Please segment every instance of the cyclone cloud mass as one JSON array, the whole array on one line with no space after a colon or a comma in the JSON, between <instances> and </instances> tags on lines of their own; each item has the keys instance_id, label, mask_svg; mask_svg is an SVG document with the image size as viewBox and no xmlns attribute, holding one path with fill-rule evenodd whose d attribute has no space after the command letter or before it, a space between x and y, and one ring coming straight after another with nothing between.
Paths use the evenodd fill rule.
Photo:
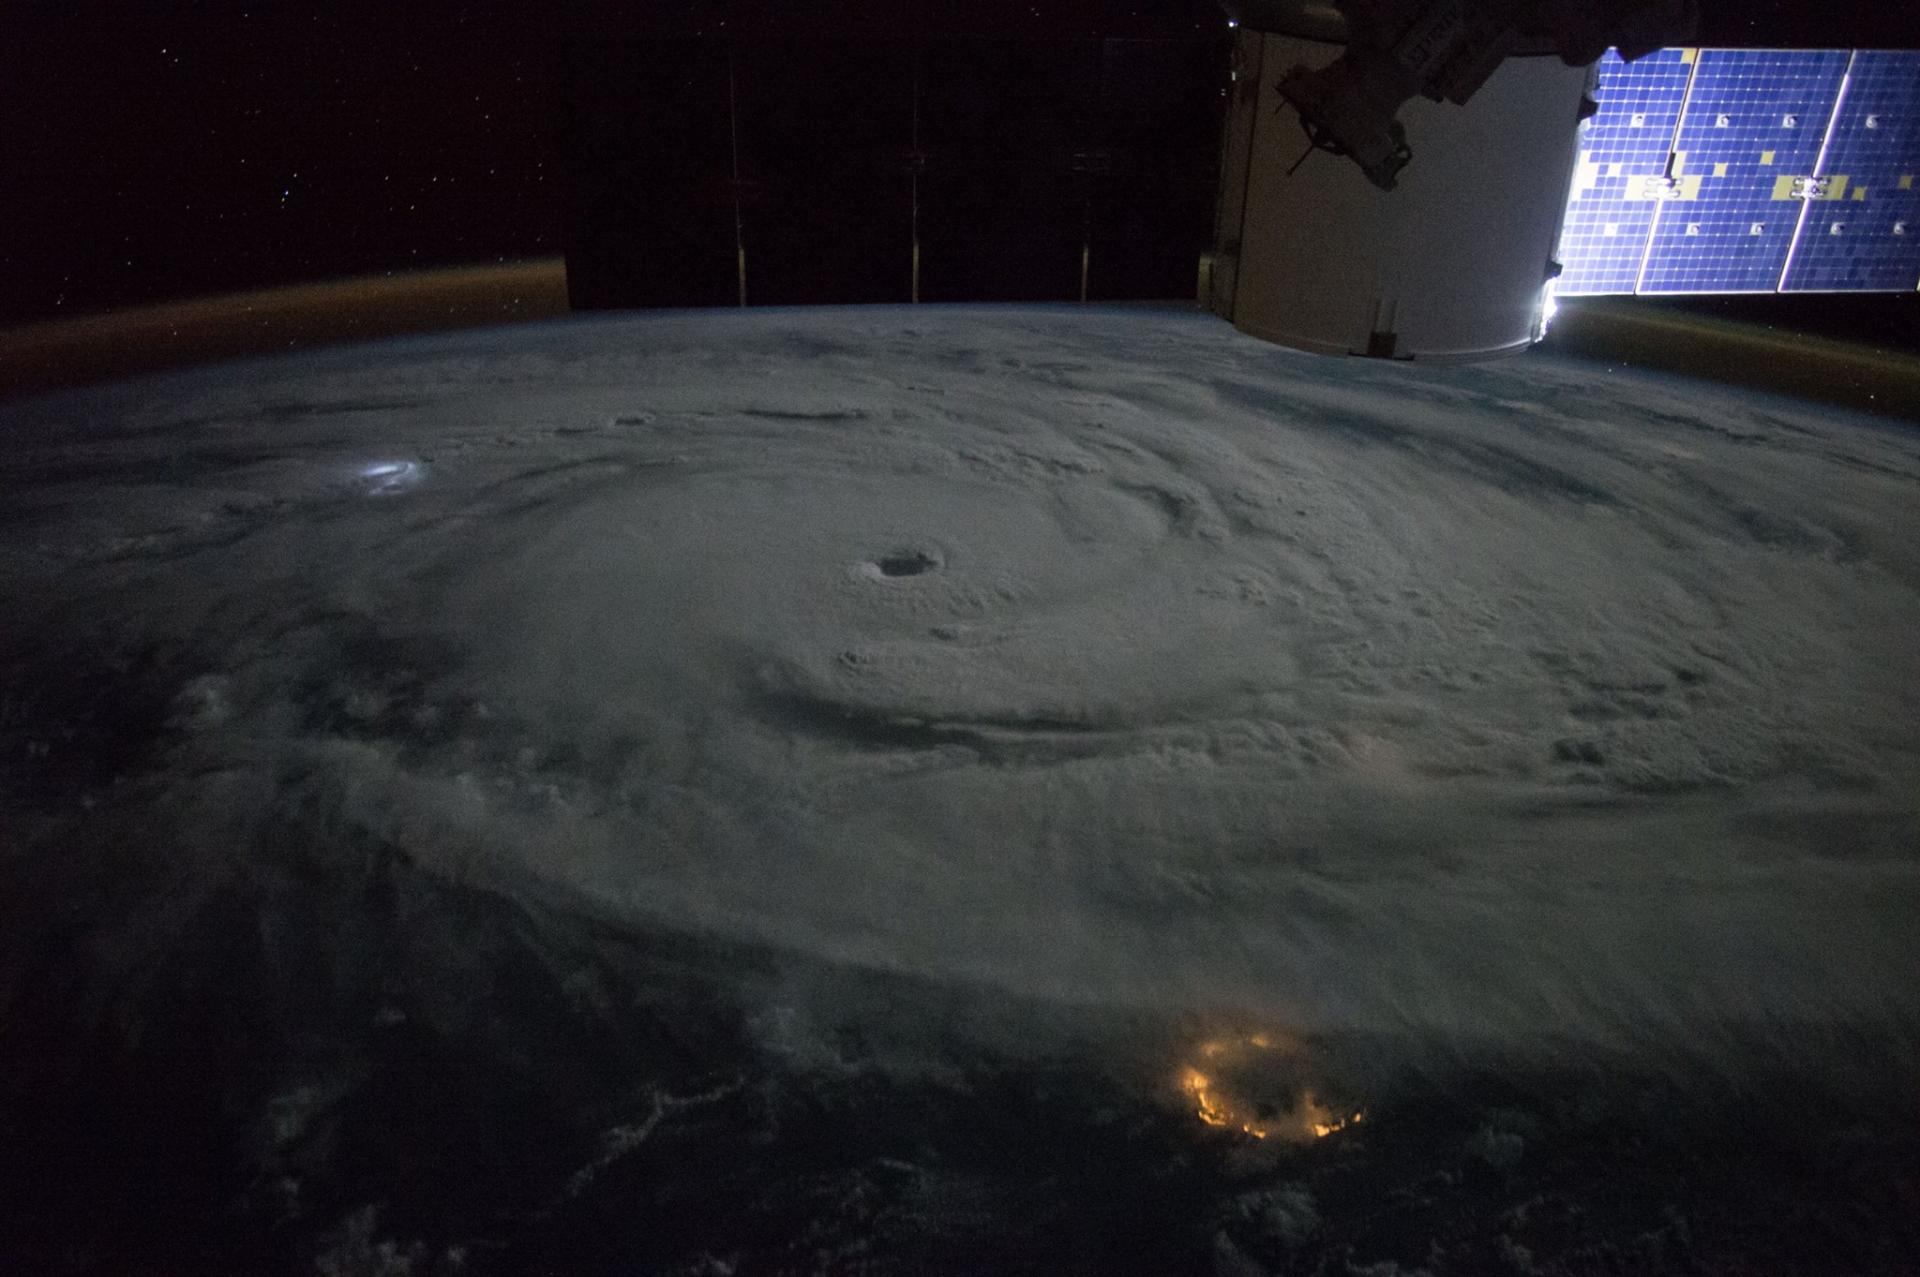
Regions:
<instances>
[{"instance_id":1,"label":"cyclone cloud mass","mask_svg":"<svg viewBox=\"0 0 1920 1277\"><path fill-rule=\"evenodd\" d=\"M10 644L13 836L78 837L70 800L128 771L145 777L136 800L194 856L225 856L272 820L364 831L451 879L573 902L629 925L737 938L846 962L1081 1002L1233 1011L1308 1030L1578 1036L1628 1044L1774 1018L1912 1026L1914 851L1920 724L1920 444L1910 432L1739 391L1540 358L1466 371L1311 360L1249 342L1184 312L981 309L647 316L403 342L256 365L243 383L206 372L17 404L1 418L16 520L0 583L41 615ZM120 671L149 728L89 725L88 660Z\"/></svg>"}]
</instances>

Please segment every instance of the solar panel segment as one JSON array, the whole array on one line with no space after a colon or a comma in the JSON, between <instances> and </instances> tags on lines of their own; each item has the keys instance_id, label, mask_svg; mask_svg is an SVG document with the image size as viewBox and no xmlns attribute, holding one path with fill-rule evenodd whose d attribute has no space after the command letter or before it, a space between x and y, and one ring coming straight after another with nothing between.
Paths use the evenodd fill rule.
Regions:
<instances>
[{"instance_id":1,"label":"solar panel segment","mask_svg":"<svg viewBox=\"0 0 1920 1277\"><path fill-rule=\"evenodd\" d=\"M1599 62L1598 113L1583 125L1573 187L1562 228L1560 260L1564 268L1556 289L1563 294L1632 292L1636 284L1657 204L1645 196L1645 183L1662 179L1693 64L1692 51L1664 48L1628 64L1611 50Z\"/></svg>"},{"instance_id":2,"label":"solar panel segment","mask_svg":"<svg viewBox=\"0 0 1920 1277\"><path fill-rule=\"evenodd\" d=\"M1687 103L1672 152L1669 187L1657 204L1650 244L1636 290L1643 293L1775 291L1804 205L1793 193L1792 177L1813 172L1848 60L1846 51L1705 50L1699 51Z\"/></svg>"},{"instance_id":3,"label":"solar panel segment","mask_svg":"<svg viewBox=\"0 0 1920 1277\"><path fill-rule=\"evenodd\" d=\"M1920 51L1861 50L1855 53L1818 173L1821 198L1803 201L1804 216L1782 288L1788 291L1867 291L1912 289L1920 279Z\"/></svg>"},{"instance_id":4,"label":"solar panel segment","mask_svg":"<svg viewBox=\"0 0 1920 1277\"><path fill-rule=\"evenodd\" d=\"M1597 65L1597 114L1582 126L1579 156L1560 237L1561 295L1806 291L1906 291L1920 286L1920 51L1667 49L1627 64L1611 52Z\"/></svg>"}]
</instances>

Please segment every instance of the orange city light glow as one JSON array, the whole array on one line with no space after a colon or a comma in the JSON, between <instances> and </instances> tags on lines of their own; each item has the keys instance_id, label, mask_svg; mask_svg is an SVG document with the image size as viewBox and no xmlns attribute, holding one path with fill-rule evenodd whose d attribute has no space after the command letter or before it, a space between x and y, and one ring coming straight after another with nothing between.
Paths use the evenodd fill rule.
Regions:
<instances>
[{"instance_id":1,"label":"orange city light glow","mask_svg":"<svg viewBox=\"0 0 1920 1277\"><path fill-rule=\"evenodd\" d=\"M1302 1091L1291 1109L1283 1113L1256 1112L1251 1105L1237 1100L1215 1076L1189 1064L1181 1070L1179 1083L1201 1121L1210 1127L1234 1129L1260 1140L1276 1135L1294 1142L1310 1142L1363 1122L1366 1113L1357 1109L1342 1115L1323 1103L1310 1090ZM1213 1038L1199 1044L1197 1053L1206 1060L1227 1063L1242 1062L1259 1053L1278 1050L1296 1054L1302 1049L1296 1041L1261 1033L1241 1038Z\"/></svg>"}]
</instances>

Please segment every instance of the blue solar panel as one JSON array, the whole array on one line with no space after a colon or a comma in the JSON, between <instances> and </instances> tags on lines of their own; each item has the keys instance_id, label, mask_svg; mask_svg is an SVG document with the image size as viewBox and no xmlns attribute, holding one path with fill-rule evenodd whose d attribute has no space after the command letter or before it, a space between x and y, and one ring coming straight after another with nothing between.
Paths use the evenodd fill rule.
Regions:
<instances>
[{"instance_id":1,"label":"blue solar panel","mask_svg":"<svg viewBox=\"0 0 1920 1277\"><path fill-rule=\"evenodd\" d=\"M1920 284L1920 51L1669 49L1626 64L1610 52L1598 66L1598 114L1582 126L1579 159L1561 230L1559 293L1710 293L1787 290L1911 290Z\"/></svg>"},{"instance_id":2,"label":"blue solar panel","mask_svg":"<svg viewBox=\"0 0 1920 1277\"><path fill-rule=\"evenodd\" d=\"M1663 177L1694 58L1691 50L1669 49L1655 51L1630 64L1610 50L1598 65L1597 114L1582 125L1574 184L1563 224L1558 258L1564 266L1556 290L1563 294L1632 292L1637 280L1657 204L1645 197L1645 182Z\"/></svg>"},{"instance_id":3,"label":"blue solar panel","mask_svg":"<svg viewBox=\"0 0 1920 1277\"><path fill-rule=\"evenodd\" d=\"M1846 51L1709 50L1701 50L1675 149L1675 187L1659 207L1646 266L1637 285L1641 293L1773 291L1778 286L1804 203L1793 195L1792 178L1813 171L1848 61Z\"/></svg>"},{"instance_id":4,"label":"blue solar panel","mask_svg":"<svg viewBox=\"0 0 1920 1277\"><path fill-rule=\"evenodd\" d=\"M1860 50L1855 54L1819 170L1822 198L1804 202L1804 217L1783 286L1786 290L1908 290L1920 283L1920 52Z\"/></svg>"}]
</instances>

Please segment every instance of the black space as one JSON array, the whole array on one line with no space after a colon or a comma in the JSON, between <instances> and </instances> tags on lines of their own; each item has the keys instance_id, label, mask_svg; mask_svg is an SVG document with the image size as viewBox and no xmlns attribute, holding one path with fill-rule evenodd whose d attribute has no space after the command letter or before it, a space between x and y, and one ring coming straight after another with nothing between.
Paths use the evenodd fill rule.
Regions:
<instances>
[{"instance_id":1,"label":"black space","mask_svg":"<svg viewBox=\"0 0 1920 1277\"><path fill-rule=\"evenodd\" d=\"M30 1L8 5L0 27L0 252L0 323L345 274L560 252L550 99L550 19L535 5L466 5L437 0L380 6L162 1L102 9Z\"/></svg>"},{"instance_id":2,"label":"black space","mask_svg":"<svg viewBox=\"0 0 1920 1277\"><path fill-rule=\"evenodd\" d=\"M565 6L420 0L382 5L279 5L256 0L162 0L100 12L52 0L17 0L6 8L0 67L0 325L242 288L568 252L578 305L736 303L733 213L738 192L753 303L905 300L910 284L911 172L920 172L923 300L1076 297L1081 247L1090 249L1089 299L1188 295L1212 194L1224 25L1212 0L975 0L583 1ZM1920 44L1920 21L1906 5L1707 2L1699 43L1890 46ZM1910 306L1769 308L1765 298L1732 307L1781 324L1920 346ZM725 102L730 89L739 108L737 138Z\"/></svg>"}]
</instances>

